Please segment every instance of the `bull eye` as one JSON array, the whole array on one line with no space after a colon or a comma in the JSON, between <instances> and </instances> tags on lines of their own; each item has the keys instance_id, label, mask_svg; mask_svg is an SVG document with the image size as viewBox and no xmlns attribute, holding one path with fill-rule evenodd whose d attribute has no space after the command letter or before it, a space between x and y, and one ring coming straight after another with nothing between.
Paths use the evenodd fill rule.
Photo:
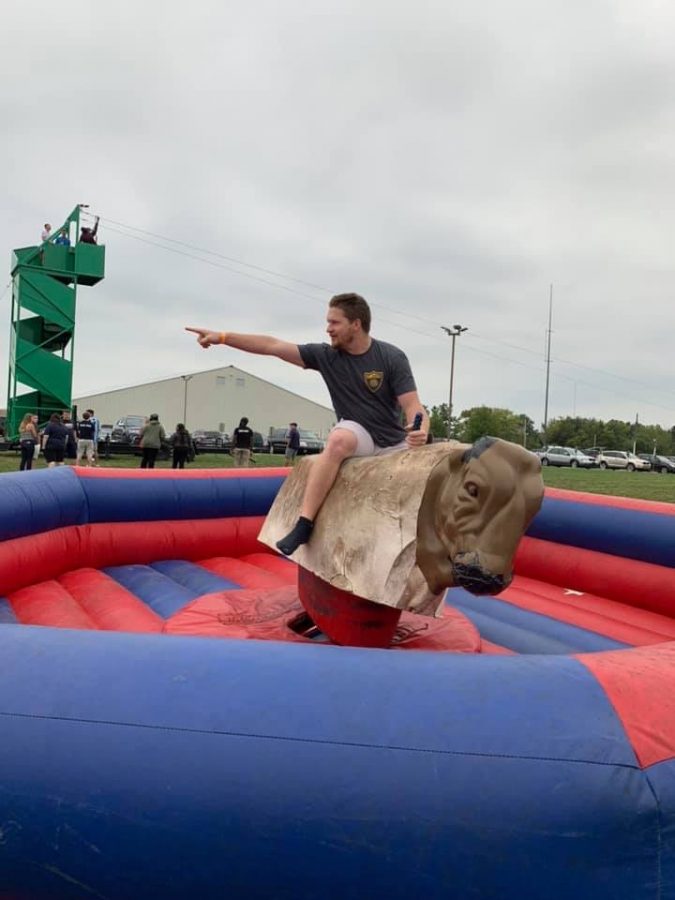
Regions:
<instances>
[{"instance_id":1,"label":"bull eye","mask_svg":"<svg viewBox=\"0 0 675 900\"><path fill-rule=\"evenodd\" d=\"M474 498L478 497L479 493L479 489L477 485L473 482L465 482L465 488L467 492L470 496Z\"/></svg>"}]
</instances>

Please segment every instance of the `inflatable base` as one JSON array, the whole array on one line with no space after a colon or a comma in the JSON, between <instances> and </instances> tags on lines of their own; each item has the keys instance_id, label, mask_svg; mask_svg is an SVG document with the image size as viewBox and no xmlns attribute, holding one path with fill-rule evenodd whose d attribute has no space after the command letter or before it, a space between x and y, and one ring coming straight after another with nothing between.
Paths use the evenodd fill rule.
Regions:
<instances>
[{"instance_id":1,"label":"inflatable base","mask_svg":"<svg viewBox=\"0 0 675 900\"><path fill-rule=\"evenodd\" d=\"M274 589L242 590L212 594L195 600L168 620L163 627L164 634L236 639L274 640L295 643L331 643L328 637L309 616L298 597L298 590L293 585ZM478 653L481 648L480 634L468 618L456 610L446 607L441 618L433 619L395 610L397 622L390 639L390 649Z\"/></svg>"}]
</instances>

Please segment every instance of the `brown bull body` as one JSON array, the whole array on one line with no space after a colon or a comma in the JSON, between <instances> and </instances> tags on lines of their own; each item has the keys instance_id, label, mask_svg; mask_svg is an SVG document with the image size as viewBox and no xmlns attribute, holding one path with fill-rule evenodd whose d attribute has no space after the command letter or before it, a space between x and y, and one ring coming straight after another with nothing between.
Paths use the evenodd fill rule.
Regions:
<instances>
[{"instance_id":1,"label":"brown bull body","mask_svg":"<svg viewBox=\"0 0 675 900\"><path fill-rule=\"evenodd\" d=\"M475 445L445 443L383 456L347 460L341 467L337 479L318 514L310 543L300 547L293 556L299 565L335 587L380 604L434 616L440 606L444 589L458 583L474 593L496 593L510 582L513 557L522 534L542 503L543 487L538 458L517 445L494 439L483 439ZM290 473L270 510L258 539L271 547L292 528L298 516L312 459L306 456Z\"/></svg>"}]
</instances>

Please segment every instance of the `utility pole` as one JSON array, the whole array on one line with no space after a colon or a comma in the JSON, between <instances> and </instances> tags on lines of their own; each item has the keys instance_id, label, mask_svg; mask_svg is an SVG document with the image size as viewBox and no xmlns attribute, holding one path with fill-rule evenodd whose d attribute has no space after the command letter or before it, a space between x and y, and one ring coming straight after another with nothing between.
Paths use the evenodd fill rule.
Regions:
<instances>
[{"instance_id":1,"label":"utility pole","mask_svg":"<svg viewBox=\"0 0 675 900\"><path fill-rule=\"evenodd\" d=\"M193 375L191 374L189 375L182 375L180 376L184 383L183 423L187 428L187 398L188 382L192 379Z\"/></svg>"},{"instance_id":2,"label":"utility pole","mask_svg":"<svg viewBox=\"0 0 675 900\"><path fill-rule=\"evenodd\" d=\"M548 415L550 374L550 360L551 342L552 308L553 285L550 285L549 308L549 312L547 336L546 374L545 400L545 404L543 428L543 446L547 446L548 442L547 437Z\"/></svg>"},{"instance_id":3,"label":"utility pole","mask_svg":"<svg viewBox=\"0 0 675 900\"><path fill-rule=\"evenodd\" d=\"M639 422L638 417L638 413L636 412L634 427L634 434L633 447L632 451L634 455L636 453L637 433Z\"/></svg>"},{"instance_id":4,"label":"utility pole","mask_svg":"<svg viewBox=\"0 0 675 900\"><path fill-rule=\"evenodd\" d=\"M456 338L469 329L457 324L449 328L445 326L441 326L442 330L446 332L452 339L450 377L447 433L448 439L452 438L452 420L453 398L454 373L455 353L455 344Z\"/></svg>"}]
</instances>

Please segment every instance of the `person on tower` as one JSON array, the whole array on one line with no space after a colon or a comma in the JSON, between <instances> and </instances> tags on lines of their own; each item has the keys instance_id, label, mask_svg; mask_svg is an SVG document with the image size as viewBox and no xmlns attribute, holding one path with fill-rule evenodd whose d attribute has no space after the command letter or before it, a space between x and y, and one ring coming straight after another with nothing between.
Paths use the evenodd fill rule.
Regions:
<instances>
[{"instance_id":1,"label":"person on tower","mask_svg":"<svg viewBox=\"0 0 675 900\"><path fill-rule=\"evenodd\" d=\"M95 220L95 224L93 228L85 226L82 227L79 239L81 243L96 244L97 242L97 233L99 222L99 217L97 216Z\"/></svg>"}]
</instances>

